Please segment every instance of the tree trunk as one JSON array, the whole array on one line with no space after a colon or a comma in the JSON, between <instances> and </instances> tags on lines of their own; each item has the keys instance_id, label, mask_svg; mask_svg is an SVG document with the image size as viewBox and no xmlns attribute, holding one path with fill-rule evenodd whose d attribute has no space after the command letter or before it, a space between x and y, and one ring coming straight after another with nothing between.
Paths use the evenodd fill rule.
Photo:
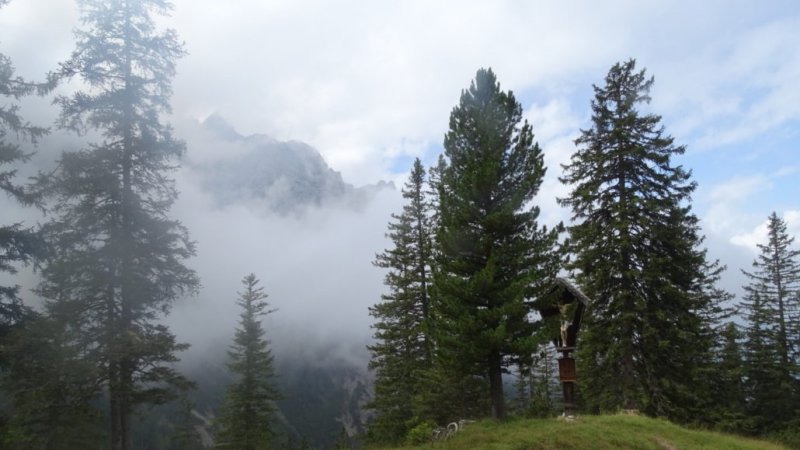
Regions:
<instances>
[{"instance_id":1,"label":"tree trunk","mask_svg":"<svg viewBox=\"0 0 800 450\"><path fill-rule=\"evenodd\" d=\"M107 325L106 336L106 344L108 371L109 404L110 422L110 448L113 450L123 450L123 445L120 431L121 429L119 371L119 367L117 358L118 352L118 342L116 334L116 327L117 319L116 312L115 291L114 286L116 275L113 275L106 290ZM112 267L110 272L114 273L115 271Z\"/></svg>"},{"instance_id":2,"label":"tree trunk","mask_svg":"<svg viewBox=\"0 0 800 450\"><path fill-rule=\"evenodd\" d=\"M623 404L623 408L630 410L638 409L638 403L634 395L635 390L634 386L635 384L634 377L633 356L630 354L626 354L623 358L622 372L621 377L621 383Z\"/></svg>"},{"instance_id":3,"label":"tree trunk","mask_svg":"<svg viewBox=\"0 0 800 450\"><path fill-rule=\"evenodd\" d=\"M119 399L118 374L114 363L110 363L109 376L110 417L111 421L111 431L110 436L111 444L110 448L113 450L123 450L123 445L120 430L121 429Z\"/></svg>"},{"instance_id":4,"label":"tree trunk","mask_svg":"<svg viewBox=\"0 0 800 450\"><path fill-rule=\"evenodd\" d=\"M502 378L502 358L498 350L492 350L488 360L489 368L490 393L492 413L492 417L496 419L502 420L506 418L505 403Z\"/></svg>"}]
</instances>

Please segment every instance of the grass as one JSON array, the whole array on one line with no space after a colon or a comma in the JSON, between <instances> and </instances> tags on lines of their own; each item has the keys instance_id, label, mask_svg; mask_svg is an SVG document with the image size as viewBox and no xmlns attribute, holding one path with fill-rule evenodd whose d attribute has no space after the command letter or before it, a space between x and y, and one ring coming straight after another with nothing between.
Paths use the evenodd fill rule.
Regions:
<instances>
[{"instance_id":1,"label":"grass","mask_svg":"<svg viewBox=\"0 0 800 450\"><path fill-rule=\"evenodd\" d=\"M541 449L545 450L582 449L645 449L662 450L685 449L783 449L787 448L774 443L714 432L688 429L663 420L631 415L605 415L601 416L581 416L571 423L560 419L547 419L513 420L508 422L484 421L468 425L464 431L447 441L417 446L395 447L398 449L471 450L475 449L496 450L528 450Z\"/></svg>"}]
</instances>

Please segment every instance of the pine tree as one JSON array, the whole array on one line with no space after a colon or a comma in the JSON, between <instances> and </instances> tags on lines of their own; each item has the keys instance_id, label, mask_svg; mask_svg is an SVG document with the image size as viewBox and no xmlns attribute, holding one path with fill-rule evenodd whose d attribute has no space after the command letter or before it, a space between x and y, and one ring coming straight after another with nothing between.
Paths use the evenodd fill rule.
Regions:
<instances>
[{"instance_id":1,"label":"pine tree","mask_svg":"<svg viewBox=\"0 0 800 450\"><path fill-rule=\"evenodd\" d=\"M80 150L63 154L58 170L48 186L54 201L53 218L42 230L53 252L42 273L41 295L47 299L50 316L78 332L80 341L92 349L91 358L104 372L99 380L108 389L111 450L130 450L131 418L137 404L160 404L175 397L176 390L188 389L192 385L172 368L177 352L188 346L176 342L173 334L159 320L179 296L196 291L199 284L196 274L182 263L194 253L194 246L182 224L168 217L169 208L178 194L169 175L184 150L184 144L173 137L171 127L161 122L161 115L170 111L169 100L176 59L184 53L173 31L157 32L152 14L165 14L171 6L166 0L80 0L83 29L76 32L77 48L56 74L61 80L78 76L87 90L55 99L61 107L60 126L82 133L94 130L100 141Z\"/></svg>"},{"instance_id":2,"label":"pine tree","mask_svg":"<svg viewBox=\"0 0 800 450\"><path fill-rule=\"evenodd\" d=\"M53 85L33 83L15 75L15 69L9 57L0 52L0 191L12 201L24 206L41 206L39 194L29 186L20 183L19 170L32 156L32 152L25 150L23 146L34 146L47 130L27 122L20 114L19 101L25 96L48 93ZM21 411L31 404L31 396L23 396L21 392L11 392L24 384L17 376L29 377L40 373L25 373L30 364L24 364L29 356L18 350L22 348L20 339L33 333L22 333L21 326L39 323L35 314L25 306L20 295L21 286L14 284L4 285L0 286L0 382L3 386L4 394L14 403L11 408ZM15 275L20 265L28 265L43 257L44 247L37 232L20 221L15 221L8 210L3 210L0 226L0 275ZM6 417L7 408L3 408L0 417L0 430L7 441L5 445L11 448L13 442L26 442L20 433L33 439L40 436L39 442L45 441L47 433L39 433L27 425L18 414L10 419ZM42 401L35 401L38 408L30 411L44 411ZM4 7L7 1L0 1L0 8ZM64 428L53 427L54 433ZM43 417L43 413L32 416ZM11 421L11 425L6 425L7 420Z\"/></svg>"},{"instance_id":3,"label":"pine tree","mask_svg":"<svg viewBox=\"0 0 800 450\"><path fill-rule=\"evenodd\" d=\"M761 296L758 292L747 292L743 300L742 305L744 312L743 316L747 323L745 331L744 353L747 403L747 413L753 423L753 432L758 433L774 427L775 406L781 402L780 384L781 378L779 353L775 344L776 341L770 312ZM781 410L778 414L785 414Z\"/></svg>"},{"instance_id":4,"label":"pine tree","mask_svg":"<svg viewBox=\"0 0 800 450\"><path fill-rule=\"evenodd\" d=\"M800 359L798 355L800 344L800 264L800 249L793 249L794 238L788 235L785 222L773 212L768 219L768 239L766 244L758 244L760 254L753 263L754 272L742 271L751 282L744 287L746 295L744 305L747 328L746 356L748 384L750 388L750 411L757 419L759 428L774 427L786 422L795 414L796 403L800 394L797 381L800 376Z\"/></svg>"},{"instance_id":5,"label":"pine tree","mask_svg":"<svg viewBox=\"0 0 800 450\"><path fill-rule=\"evenodd\" d=\"M376 256L375 266L388 269L384 282L391 292L382 296L382 301L370 308L370 315L376 319L374 335L376 342L368 347L371 353L370 368L375 371L375 398L369 405L378 415L370 425L370 438L375 441L399 442L413 425L414 412L413 399L420 394L422 383L422 372L429 368L431 362L432 342L427 328L430 318L430 306L429 293L431 253L431 213L425 190L425 171L420 160L416 158L408 181L401 192L407 202L401 214L393 214L387 235L392 241L393 247Z\"/></svg>"},{"instance_id":6,"label":"pine tree","mask_svg":"<svg viewBox=\"0 0 800 450\"><path fill-rule=\"evenodd\" d=\"M700 295L704 297L704 308L699 311L702 326L697 341L697 359L694 365L698 400L692 414L695 422L704 426L716 426L729 431L742 430L744 425L744 403L743 366L739 344L741 338L738 328L730 320L736 312L733 302L734 296L717 286L721 274L726 268L715 263L705 266L703 284L699 289Z\"/></svg>"},{"instance_id":7,"label":"pine tree","mask_svg":"<svg viewBox=\"0 0 800 450\"><path fill-rule=\"evenodd\" d=\"M274 433L271 428L275 413L275 401L281 398L274 385L274 377L273 358L259 318L275 311L268 309L267 296L258 285L258 279L252 273L243 279L244 291L239 293L238 305L243 309L239 326L236 331L233 344L228 352L230 360L227 367L237 378L228 388L216 438L216 447L239 450L253 450L270 448Z\"/></svg>"},{"instance_id":8,"label":"pine tree","mask_svg":"<svg viewBox=\"0 0 800 450\"><path fill-rule=\"evenodd\" d=\"M555 274L552 270L557 233L537 224L538 208L529 206L541 185L545 170L541 148L534 141L531 126L522 120L522 108L511 92L502 92L492 70L480 69L469 89L462 92L459 104L453 109L444 143L446 161L440 167L438 193L439 204L433 289L435 302L437 357L447 364L446 369L452 376L467 380L479 378L487 380L492 417L506 417L502 375L505 368L521 355L530 354L535 346L529 305L525 302Z\"/></svg>"},{"instance_id":9,"label":"pine tree","mask_svg":"<svg viewBox=\"0 0 800 450\"><path fill-rule=\"evenodd\" d=\"M100 398L100 387L97 382L100 369L85 357L92 350L85 346L70 328L48 317L29 312L20 327L16 327L10 335L3 351L8 364L1 385L12 405L13 414L2 428L0 448L38 448L54 450L60 449L95 448L102 445L103 434L99 412L90 404Z\"/></svg>"},{"instance_id":10,"label":"pine tree","mask_svg":"<svg viewBox=\"0 0 800 450\"><path fill-rule=\"evenodd\" d=\"M711 370L706 374L713 382L712 393L715 401L711 403L710 414L712 424L722 430L730 432L741 432L750 430L750 425L746 413L745 367L740 343L742 335L735 323L730 322L721 330L720 343L716 351L716 357L711 366Z\"/></svg>"},{"instance_id":11,"label":"pine tree","mask_svg":"<svg viewBox=\"0 0 800 450\"><path fill-rule=\"evenodd\" d=\"M21 204L28 206L38 202L35 193L19 184L16 179L19 166L29 160L31 153L22 150L20 139L28 141L33 144L46 133L46 129L32 125L19 115L19 101L22 97L37 93L45 93L49 86L28 82L14 74L15 70L11 60L0 52L0 112L0 191ZM35 232L25 227L22 222L7 224L0 224L0 272L16 274L16 264L29 264L41 251L41 244ZM21 300L18 295L20 286L0 286L0 343L13 325L21 319L25 311ZM0 1L0 8L5 5L7 1ZM3 220L9 219L4 213Z\"/></svg>"},{"instance_id":12,"label":"pine tree","mask_svg":"<svg viewBox=\"0 0 800 450\"><path fill-rule=\"evenodd\" d=\"M636 71L634 59L613 65L602 87L594 86L592 126L575 141L578 148L560 180L572 188L569 196L559 200L562 205L571 207L574 225L570 227L570 248L575 257L570 268L578 271L577 279L593 302L588 308L579 353L583 398L592 410L640 409L650 414L667 415L675 419L686 419L686 411L695 400L693 365L698 361L697 337L702 327L701 311L708 299L699 292L704 283L705 252L698 248L701 242L697 220L687 203L695 185L682 167L673 165L672 157L684 153L685 147L674 145L673 138L665 135L660 116L640 113L636 107L648 102L653 79L645 77L645 70Z\"/></svg>"}]
</instances>

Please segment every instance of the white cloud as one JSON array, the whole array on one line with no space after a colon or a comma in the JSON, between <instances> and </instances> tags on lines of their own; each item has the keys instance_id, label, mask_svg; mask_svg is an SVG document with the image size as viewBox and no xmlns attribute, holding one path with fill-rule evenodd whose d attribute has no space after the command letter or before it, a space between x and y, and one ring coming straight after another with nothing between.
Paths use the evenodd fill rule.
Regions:
<instances>
[{"instance_id":1,"label":"white cloud","mask_svg":"<svg viewBox=\"0 0 800 450\"><path fill-rule=\"evenodd\" d=\"M566 197L569 193L569 187L562 184L558 179L562 172L561 165L569 162L571 156L576 150L573 141L578 136L579 120L577 115L565 100L555 99L543 105L533 104L524 115L532 126L535 138L543 150L547 172L539 193L534 202L541 207L541 222L551 227L559 222L567 223L570 217L569 211L559 206L556 199Z\"/></svg>"},{"instance_id":2,"label":"white cloud","mask_svg":"<svg viewBox=\"0 0 800 450\"><path fill-rule=\"evenodd\" d=\"M717 258L730 269L722 276L722 286L732 292L740 292L740 287L747 283L740 270L749 268L757 251L757 244L764 243L766 236L766 219L772 208L781 211L776 203L770 203L770 199L775 197L775 191L791 181L786 179L797 172L792 168L786 167L769 174L759 173L743 176L734 176L711 187L697 202L703 212L701 216L703 231L707 236L707 244L710 258ZM790 226L790 233L793 226L800 233L800 218L793 210L786 210L784 214Z\"/></svg>"},{"instance_id":3,"label":"white cloud","mask_svg":"<svg viewBox=\"0 0 800 450\"><path fill-rule=\"evenodd\" d=\"M477 67L494 66L504 88L520 91L536 84L560 85L559 77L587 65L605 66L627 34L598 24L597 15L615 18L632 14L626 10L591 10L573 5L565 8L504 2L486 4L470 3L404 2L396 5L355 2L305 2L302 8L292 8L280 3L269 11L258 7L259 2L241 2L223 14L199 13L209 1L177 3L174 21L191 52L182 65L176 84L176 108L186 111L206 111L215 107L246 133L257 131L308 142L320 149L329 162L357 184L391 176L386 149L396 149L398 142L440 143L447 126L448 112L457 103L460 90L467 87ZM589 33L604 35L604 45L600 48ZM246 44L257 38L256 50Z\"/></svg>"},{"instance_id":4,"label":"white cloud","mask_svg":"<svg viewBox=\"0 0 800 450\"><path fill-rule=\"evenodd\" d=\"M745 207L758 194L768 192L774 189L776 179L781 178L780 173L768 175L757 173L752 175L742 176L736 176L711 187L710 192L699 201L707 208L703 218L704 229L718 236L732 236L741 232L747 224L763 218L763 211L754 212Z\"/></svg>"},{"instance_id":5,"label":"white cloud","mask_svg":"<svg viewBox=\"0 0 800 450\"><path fill-rule=\"evenodd\" d=\"M190 54L179 62L173 101L176 121L204 118L216 110L244 134L266 133L283 140L304 140L319 149L333 169L341 171L346 181L359 184L381 180L405 181L397 162L418 155L430 161L441 144L450 112L479 67L492 66L503 88L513 90L524 103L549 169L537 201L543 208L542 222L552 224L569 216L554 200L568 192L556 179L572 153L579 128L587 126L592 83L601 84L609 65L633 56L656 77L651 110L664 116L668 132L693 149L719 149L731 153L731 159L753 158L749 166L697 195L705 229L717 255L729 256L732 270L740 266L742 244L751 247L769 210L796 212L796 200L781 198L788 186L797 185L797 168L776 168L765 161L770 148L760 145L779 130L795 126L800 118L800 19L793 2L730 2L725 0L657 2L615 0L606 2L426 1L383 2L304 0L175 0L174 16L160 22L176 29ZM354 217L319 214L320 230L281 219L267 219L242 208L211 212L199 218L190 215L208 206L190 180L182 180L183 195L178 210L200 243L201 258L213 257L199 269L210 279L201 302L232 297L242 275L255 270L276 302L289 301L289 288L278 287L282 273L302 274L305 262L342 269L342 280L358 286L361 272L370 294L360 297L346 290L335 291L338 301L374 296L380 276L368 271L373 252L380 250L391 199L363 221L368 237L350 259L336 259L337 245L361 238L349 227L359 225ZM21 75L37 79L70 54L78 15L74 0L13 0L0 11L0 51L12 57ZM25 110L27 117L51 120L55 112L46 97ZM221 155L190 140L189 158L212 159ZM704 177L720 169L701 159L694 172L704 188ZM228 239L220 230L256 236L252 246ZM53 136L47 145L56 154L64 144L63 136ZM234 264L214 264L213 256L228 251ZM302 298L312 306L323 295L309 291ZM363 314L364 299L343 314ZM333 311L333 325L346 320ZM332 286L323 273L319 286ZM179 128L179 137L192 139L188 132ZM756 142L746 149L731 145ZM290 314L295 305L279 305Z\"/></svg>"},{"instance_id":6,"label":"white cloud","mask_svg":"<svg viewBox=\"0 0 800 450\"><path fill-rule=\"evenodd\" d=\"M758 244L764 245L767 243L768 229L768 219L763 219L765 220L747 232L734 235L731 239L731 243L749 249L755 254L759 253ZM783 218L786 224L788 235L795 237L795 247L800 243L797 239L800 238L800 210L788 210L778 214Z\"/></svg>"},{"instance_id":7,"label":"white cloud","mask_svg":"<svg viewBox=\"0 0 800 450\"><path fill-rule=\"evenodd\" d=\"M797 87L797 80L800 76L800 49L794 43L800 41L800 19L796 14L779 18L749 29L742 29L725 39L711 38L700 44L696 50L688 52L682 61L678 58L670 64L659 64L657 91L667 95L657 97L656 104L675 119L674 131L679 135L693 136L692 146L701 149L718 148L746 141L784 125L800 121L800 91Z\"/></svg>"},{"instance_id":8,"label":"white cloud","mask_svg":"<svg viewBox=\"0 0 800 450\"><path fill-rule=\"evenodd\" d=\"M246 134L264 132L281 139L298 139L314 145L345 178L358 184L396 176L390 160L398 154L417 156L441 143L449 112L479 66L493 66L504 88L561 98L585 92L592 82L600 83L607 68L614 62L635 56L657 76L654 109L674 119L670 129L679 135L690 134L704 146L718 146L747 139L798 119L800 105L795 81L800 77L800 49L792 44L800 39L798 18L776 5L732 5L725 1L652 3L624 1L598 2L433 2L415 0L399 3L305 0L239 0L227 5L214 0L175 0L173 16L160 22L177 29L190 54L179 63L173 102L178 117L202 118L217 110ZM25 73L42 74L68 55L72 40L69 31L78 24L74 0L14 0L0 12L0 41ZM588 97L577 102L588 110Z\"/></svg>"},{"instance_id":9,"label":"white cloud","mask_svg":"<svg viewBox=\"0 0 800 450\"><path fill-rule=\"evenodd\" d=\"M173 212L189 229L198 246L198 255L187 264L197 271L203 285L199 297L179 301L167 321L180 340L193 343L184 358L189 359L199 356L219 355L230 343L239 315L235 302L242 277L252 272L260 279L272 307L279 310L266 318L265 324L274 349L282 357L293 352L329 346L334 342L342 344L331 347L343 354L337 356L363 361L371 334L368 307L376 303L385 289L382 283L383 271L371 265L374 255L388 245L385 232L390 213L400 209L401 199L398 191L383 190L361 210L343 209L335 206L308 209L301 215L280 215L267 212L255 202L242 201L220 207L200 186L200 181L191 169L186 168L180 171L177 181L181 194Z\"/></svg>"}]
</instances>

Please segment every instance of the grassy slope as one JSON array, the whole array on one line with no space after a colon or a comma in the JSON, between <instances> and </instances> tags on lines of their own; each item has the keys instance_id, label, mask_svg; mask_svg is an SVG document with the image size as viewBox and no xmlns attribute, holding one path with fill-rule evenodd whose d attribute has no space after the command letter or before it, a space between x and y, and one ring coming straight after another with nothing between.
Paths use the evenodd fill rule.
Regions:
<instances>
[{"instance_id":1,"label":"grassy slope","mask_svg":"<svg viewBox=\"0 0 800 450\"><path fill-rule=\"evenodd\" d=\"M445 450L490 449L494 450L563 449L771 449L786 448L772 443L706 431L692 430L675 425L667 421L628 415L582 416L573 422L554 419L518 420L501 424L489 421L471 424L462 433L446 442L424 445L417 447L401 447L405 449L440 449Z\"/></svg>"}]
</instances>

